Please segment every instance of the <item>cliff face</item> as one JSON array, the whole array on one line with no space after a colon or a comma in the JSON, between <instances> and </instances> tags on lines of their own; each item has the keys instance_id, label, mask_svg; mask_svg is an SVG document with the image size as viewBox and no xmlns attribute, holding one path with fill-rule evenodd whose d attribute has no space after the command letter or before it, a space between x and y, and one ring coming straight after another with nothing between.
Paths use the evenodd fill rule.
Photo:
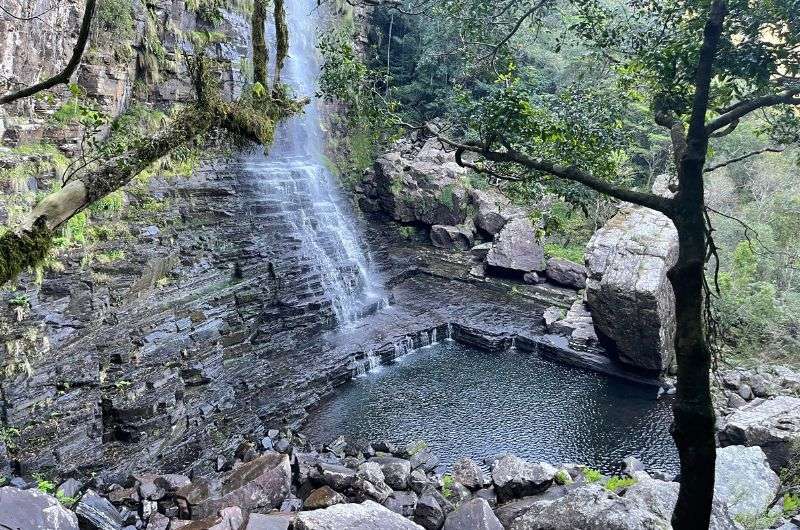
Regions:
<instances>
[{"instance_id":1,"label":"cliff face","mask_svg":"<svg viewBox=\"0 0 800 530\"><path fill-rule=\"evenodd\" d=\"M201 34L226 35L225 41L210 46L210 53L224 63L223 86L231 95L237 93L245 79L250 47L249 15L243 12L220 10L211 22L205 12L188 10L183 0L157 0L150 3L107 0L99 3L93 22L90 41L81 63L72 80L100 110L112 117L119 115L132 101L146 101L162 106L186 100L192 95L186 82L184 54L192 50L191 41ZM41 81L62 70L72 55L84 9L84 0L57 2L12 0L7 7L9 13L0 17L0 85L9 90ZM4 145L16 145L44 140L71 151L80 136L79 130L53 126L52 115L73 96L67 86L60 86L39 97L27 98L0 109L0 134Z\"/></svg>"}]
</instances>

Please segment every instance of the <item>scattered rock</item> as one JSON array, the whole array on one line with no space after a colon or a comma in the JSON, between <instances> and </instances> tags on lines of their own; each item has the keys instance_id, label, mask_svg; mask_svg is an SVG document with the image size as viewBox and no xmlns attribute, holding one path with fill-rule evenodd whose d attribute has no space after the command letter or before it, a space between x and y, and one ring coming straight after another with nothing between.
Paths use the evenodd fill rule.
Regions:
<instances>
[{"instance_id":1,"label":"scattered rock","mask_svg":"<svg viewBox=\"0 0 800 530\"><path fill-rule=\"evenodd\" d=\"M294 519L294 515L286 513L279 513L266 515L260 514L250 514L247 524L243 530L289 530L290 527Z\"/></svg>"},{"instance_id":2,"label":"scattered rock","mask_svg":"<svg viewBox=\"0 0 800 530\"><path fill-rule=\"evenodd\" d=\"M503 530L503 527L489 505L484 499L477 498L464 503L448 516L444 525L444 530Z\"/></svg>"},{"instance_id":3,"label":"scattered rock","mask_svg":"<svg viewBox=\"0 0 800 530\"><path fill-rule=\"evenodd\" d=\"M377 463L380 467L384 475L386 484L390 487L396 490L402 490L408 488L408 482L411 471L411 463L407 460L394 457L382 456L370 458L369 462Z\"/></svg>"},{"instance_id":4,"label":"scattered rock","mask_svg":"<svg viewBox=\"0 0 800 530\"><path fill-rule=\"evenodd\" d=\"M564 259L556 258L551 258L547 260L546 276L549 280L555 283L578 290L585 288L586 284L587 271L585 266Z\"/></svg>"},{"instance_id":5,"label":"scattered rock","mask_svg":"<svg viewBox=\"0 0 800 530\"><path fill-rule=\"evenodd\" d=\"M348 487L352 486L355 482L356 476L356 472L348 467L334 464L320 463L318 465L321 481L336 490L343 490Z\"/></svg>"},{"instance_id":6,"label":"scattered rock","mask_svg":"<svg viewBox=\"0 0 800 530\"><path fill-rule=\"evenodd\" d=\"M490 267L503 271L522 275L529 272L542 271L546 269L543 249L535 240L535 230L530 221L525 217L511 219L495 238L494 245L487 255L486 262Z\"/></svg>"},{"instance_id":7,"label":"scattered rock","mask_svg":"<svg viewBox=\"0 0 800 530\"><path fill-rule=\"evenodd\" d=\"M431 240L434 246L447 249L469 250L473 246L474 236L473 232L467 227L463 225L456 226L438 225L432 225L430 232Z\"/></svg>"},{"instance_id":8,"label":"scattered rock","mask_svg":"<svg viewBox=\"0 0 800 530\"><path fill-rule=\"evenodd\" d=\"M435 496L428 492L420 496L417 502L414 514L414 520L421 525L427 530L437 530L441 527L445 520L445 513Z\"/></svg>"},{"instance_id":9,"label":"scattered rock","mask_svg":"<svg viewBox=\"0 0 800 530\"><path fill-rule=\"evenodd\" d=\"M792 444L800 438L800 398L787 396L777 396L777 397L762 401L754 401L735 411L725 419L724 426L718 435L722 446L732 445L759 446L763 448L773 470L777 471L789 462L792 454Z\"/></svg>"},{"instance_id":10,"label":"scattered rock","mask_svg":"<svg viewBox=\"0 0 800 530\"><path fill-rule=\"evenodd\" d=\"M499 501L503 502L511 499L535 494L546 489L552 483L556 473L556 468L548 464L532 464L512 455L504 455L493 465L491 473Z\"/></svg>"},{"instance_id":11,"label":"scattered rock","mask_svg":"<svg viewBox=\"0 0 800 530\"><path fill-rule=\"evenodd\" d=\"M747 401L741 397L738 393L732 393L728 396L727 405L731 408L738 409L743 407L747 405Z\"/></svg>"},{"instance_id":12,"label":"scattered rock","mask_svg":"<svg viewBox=\"0 0 800 530\"><path fill-rule=\"evenodd\" d=\"M536 272L528 272L523 275L523 281L527 284L535 285L545 282L544 278Z\"/></svg>"},{"instance_id":13,"label":"scattered rock","mask_svg":"<svg viewBox=\"0 0 800 530\"><path fill-rule=\"evenodd\" d=\"M484 487L485 483L485 478L482 470L471 458L462 458L454 463L452 469L453 479L471 490L476 490Z\"/></svg>"},{"instance_id":14,"label":"scattered rock","mask_svg":"<svg viewBox=\"0 0 800 530\"><path fill-rule=\"evenodd\" d=\"M473 202L477 207L478 211L475 219L475 223L478 229L490 236L496 236L512 218L525 216L524 210L516 206L512 205L510 200L501 194L494 190L484 190L472 189L468 192Z\"/></svg>"},{"instance_id":15,"label":"scattered rock","mask_svg":"<svg viewBox=\"0 0 800 530\"><path fill-rule=\"evenodd\" d=\"M340 504L324 509L298 513L294 525L294 530L338 530L342 529L355 530L418 530L423 528L406 518L372 501L368 500L360 504Z\"/></svg>"},{"instance_id":16,"label":"scattered rock","mask_svg":"<svg viewBox=\"0 0 800 530\"><path fill-rule=\"evenodd\" d=\"M78 517L81 527L91 530L118 530L123 526L124 522L118 511L109 500L99 495L95 491L90 489L81 498L75 508L75 512Z\"/></svg>"},{"instance_id":17,"label":"scattered rock","mask_svg":"<svg viewBox=\"0 0 800 530\"><path fill-rule=\"evenodd\" d=\"M53 497L35 489L27 490L21 490L10 486L0 487L0 528L19 529L78 530L78 520L75 514L65 508Z\"/></svg>"},{"instance_id":18,"label":"scattered rock","mask_svg":"<svg viewBox=\"0 0 800 530\"><path fill-rule=\"evenodd\" d=\"M409 491L395 491L384 501L383 506L405 517L409 517L413 516L417 505L418 499L417 495L413 492Z\"/></svg>"},{"instance_id":19,"label":"scattered rock","mask_svg":"<svg viewBox=\"0 0 800 530\"><path fill-rule=\"evenodd\" d=\"M312 491L306 498L303 505L305 509L310 510L329 507L338 504L347 502L347 499L341 494L335 491L330 487L326 485Z\"/></svg>"},{"instance_id":20,"label":"scattered rock","mask_svg":"<svg viewBox=\"0 0 800 530\"><path fill-rule=\"evenodd\" d=\"M644 464L637 458L633 456L628 456L623 459L623 472L627 475L632 477L638 472L646 472L646 468Z\"/></svg>"}]
</instances>

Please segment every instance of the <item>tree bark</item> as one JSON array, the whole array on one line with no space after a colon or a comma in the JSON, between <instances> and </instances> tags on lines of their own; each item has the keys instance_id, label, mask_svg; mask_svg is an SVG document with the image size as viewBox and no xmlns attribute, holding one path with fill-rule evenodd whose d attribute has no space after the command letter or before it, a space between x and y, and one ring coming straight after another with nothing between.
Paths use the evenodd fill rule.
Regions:
<instances>
[{"instance_id":1,"label":"tree bark","mask_svg":"<svg viewBox=\"0 0 800 530\"><path fill-rule=\"evenodd\" d=\"M703 310L706 238L703 170L709 141L705 122L714 63L727 9L725 0L713 0L698 60L694 97L685 148L678 167L678 188L670 216L677 228L679 239L679 258L668 274L675 296L676 324L675 345L677 364L677 393L673 408L672 434L680 456L681 474L679 495L672 518L672 525L677 530L708 530L714 490L716 448L715 439L715 415L711 399L710 386L711 355L705 337Z\"/></svg>"},{"instance_id":2,"label":"tree bark","mask_svg":"<svg viewBox=\"0 0 800 530\"><path fill-rule=\"evenodd\" d=\"M287 26L284 0L274 0L274 19L276 35L276 56L274 82L273 87L273 91L280 91L281 74L285 60L288 54L289 43L288 38L288 26Z\"/></svg>"},{"instance_id":3,"label":"tree bark","mask_svg":"<svg viewBox=\"0 0 800 530\"><path fill-rule=\"evenodd\" d=\"M267 9L266 4L266 0L255 0L251 20L252 44L254 72L254 82L259 82L266 90L268 87L268 74L267 70L268 52L266 45L265 34L265 25Z\"/></svg>"}]
</instances>

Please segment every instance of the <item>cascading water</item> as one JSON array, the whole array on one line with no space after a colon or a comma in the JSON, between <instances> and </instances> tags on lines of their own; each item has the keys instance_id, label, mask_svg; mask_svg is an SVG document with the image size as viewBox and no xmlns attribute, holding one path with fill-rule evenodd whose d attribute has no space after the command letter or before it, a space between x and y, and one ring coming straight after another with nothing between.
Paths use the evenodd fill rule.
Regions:
<instances>
[{"instance_id":1,"label":"cascading water","mask_svg":"<svg viewBox=\"0 0 800 530\"><path fill-rule=\"evenodd\" d=\"M331 299L334 313L340 325L353 322L366 310L384 303L379 285L368 265L367 257L357 237L350 213L338 194L332 173L325 167L324 140L315 96L319 69L315 37L316 33L312 15L316 6L316 0L294 0L286 4L290 39L290 50L282 74L282 80L293 90L297 97L308 97L312 101L304 108L304 113L289 120L278 128L275 141L268 156L258 153L245 160L245 170L264 175L264 190L284 217L293 225L303 253L311 259L312 266L316 268L327 296Z\"/></svg>"}]
</instances>

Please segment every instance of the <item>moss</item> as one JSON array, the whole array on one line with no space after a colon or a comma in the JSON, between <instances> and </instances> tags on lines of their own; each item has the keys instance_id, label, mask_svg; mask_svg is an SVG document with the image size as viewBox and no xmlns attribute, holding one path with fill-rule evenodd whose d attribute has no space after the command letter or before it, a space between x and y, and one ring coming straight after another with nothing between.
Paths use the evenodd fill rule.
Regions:
<instances>
[{"instance_id":1,"label":"moss","mask_svg":"<svg viewBox=\"0 0 800 530\"><path fill-rule=\"evenodd\" d=\"M454 192L454 187L451 183L442 188L439 199L441 203L451 210L455 209Z\"/></svg>"},{"instance_id":2,"label":"moss","mask_svg":"<svg viewBox=\"0 0 800 530\"><path fill-rule=\"evenodd\" d=\"M597 470L587 467L582 469L582 473L588 483L594 483L600 481L603 477L601 473Z\"/></svg>"},{"instance_id":3,"label":"moss","mask_svg":"<svg viewBox=\"0 0 800 530\"><path fill-rule=\"evenodd\" d=\"M26 268L44 260L53 246L53 233L41 222L37 222L32 231L19 235L11 231L6 232L0 239L0 280L0 284L4 284L16 276Z\"/></svg>"},{"instance_id":4,"label":"moss","mask_svg":"<svg viewBox=\"0 0 800 530\"><path fill-rule=\"evenodd\" d=\"M585 248L580 245L571 245L565 246L554 243L548 243L544 245L545 254L549 257L552 257L564 259L580 264L584 263Z\"/></svg>"},{"instance_id":5,"label":"moss","mask_svg":"<svg viewBox=\"0 0 800 530\"><path fill-rule=\"evenodd\" d=\"M616 492L620 490L628 488L637 482L635 478L629 477L611 476L604 486L604 487L610 491Z\"/></svg>"}]
</instances>

